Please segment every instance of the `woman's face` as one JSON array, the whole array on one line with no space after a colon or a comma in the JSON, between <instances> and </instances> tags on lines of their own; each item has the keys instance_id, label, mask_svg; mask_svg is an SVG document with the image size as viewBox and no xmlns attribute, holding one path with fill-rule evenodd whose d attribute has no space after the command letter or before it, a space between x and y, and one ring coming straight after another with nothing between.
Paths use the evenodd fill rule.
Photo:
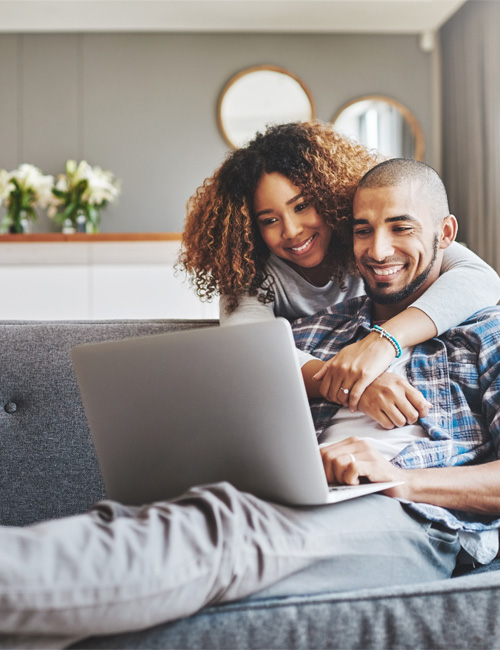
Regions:
<instances>
[{"instance_id":1,"label":"woman's face","mask_svg":"<svg viewBox=\"0 0 500 650\"><path fill-rule=\"evenodd\" d=\"M287 262L305 268L314 268L322 263L327 253L331 237L332 231L298 187L278 172L262 175L254 195L254 212L262 238L270 251Z\"/></svg>"}]
</instances>

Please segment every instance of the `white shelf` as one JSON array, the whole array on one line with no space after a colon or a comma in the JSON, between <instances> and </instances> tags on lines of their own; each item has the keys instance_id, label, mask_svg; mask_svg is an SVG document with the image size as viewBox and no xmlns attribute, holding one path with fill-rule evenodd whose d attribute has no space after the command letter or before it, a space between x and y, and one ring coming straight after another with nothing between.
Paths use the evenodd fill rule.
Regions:
<instances>
[{"instance_id":1,"label":"white shelf","mask_svg":"<svg viewBox=\"0 0 500 650\"><path fill-rule=\"evenodd\" d=\"M1 243L0 248L0 284L5 292L0 308L0 319L5 320L61 320L143 318L189 318L193 319L218 318L218 302L202 303L191 288L184 274L174 271L180 245L180 241L166 241L108 242L96 241L59 243L49 242Z\"/></svg>"}]
</instances>

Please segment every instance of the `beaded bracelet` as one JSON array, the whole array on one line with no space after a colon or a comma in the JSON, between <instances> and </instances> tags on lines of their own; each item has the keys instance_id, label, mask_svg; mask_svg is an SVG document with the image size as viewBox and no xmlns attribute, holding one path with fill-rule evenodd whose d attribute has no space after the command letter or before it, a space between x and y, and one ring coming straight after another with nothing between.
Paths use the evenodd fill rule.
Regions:
<instances>
[{"instance_id":1,"label":"beaded bracelet","mask_svg":"<svg viewBox=\"0 0 500 650\"><path fill-rule=\"evenodd\" d=\"M375 324L371 329L371 331L375 331L380 334L380 338L384 337L392 344L396 352L396 358L401 357L402 353L402 349L397 339L381 327Z\"/></svg>"}]
</instances>

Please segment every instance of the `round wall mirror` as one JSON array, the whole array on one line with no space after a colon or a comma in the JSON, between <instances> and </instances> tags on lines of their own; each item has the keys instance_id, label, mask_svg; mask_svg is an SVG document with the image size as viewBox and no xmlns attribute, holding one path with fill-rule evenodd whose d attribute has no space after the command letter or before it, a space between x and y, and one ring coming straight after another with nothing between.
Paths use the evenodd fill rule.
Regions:
<instances>
[{"instance_id":1,"label":"round wall mirror","mask_svg":"<svg viewBox=\"0 0 500 650\"><path fill-rule=\"evenodd\" d=\"M259 131L263 132L268 125L310 120L315 118L314 104L309 90L299 78L281 67L267 65L245 69L233 77L222 91L218 106L218 120L223 137L231 147L237 148L247 143Z\"/></svg>"},{"instance_id":2,"label":"round wall mirror","mask_svg":"<svg viewBox=\"0 0 500 650\"><path fill-rule=\"evenodd\" d=\"M341 133L356 140L371 149L377 149L383 156L394 157L413 158L417 160L423 160L424 154L424 140L421 128L417 120L408 108L396 100L384 96L372 95L356 99L343 106L337 113L332 121L336 129Z\"/></svg>"}]
</instances>

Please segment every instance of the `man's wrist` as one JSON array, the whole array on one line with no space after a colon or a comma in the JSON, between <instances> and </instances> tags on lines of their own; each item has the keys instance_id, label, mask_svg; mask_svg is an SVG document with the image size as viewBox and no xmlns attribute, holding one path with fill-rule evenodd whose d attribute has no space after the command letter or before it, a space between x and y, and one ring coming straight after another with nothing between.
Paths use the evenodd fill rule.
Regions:
<instances>
[{"instance_id":1,"label":"man's wrist","mask_svg":"<svg viewBox=\"0 0 500 650\"><path fill-rule=\"evenodd\" d=\"M301 370L303 379L306 389L307 395L309 399L314 399L322 397L320 392L321 382L313 379L313 376L323 367L325 362L318 359L311 359L302 366Z\"/></svg>"},{"instance_id":2,"label":"man's wrist","mask_svg":"<svg viewBox=\"0 0 500 650\"><path fill-rule=\"evenodd\" d=\"M413 502L417 502L421 500L418 496L419 492L419 486L422 476L422 470L413 469L406 469L398 468L398 476L393 480L400 480L405 482L400 486L398 486L398 497L405 500Z\"/></svg>"}]
</instances>

